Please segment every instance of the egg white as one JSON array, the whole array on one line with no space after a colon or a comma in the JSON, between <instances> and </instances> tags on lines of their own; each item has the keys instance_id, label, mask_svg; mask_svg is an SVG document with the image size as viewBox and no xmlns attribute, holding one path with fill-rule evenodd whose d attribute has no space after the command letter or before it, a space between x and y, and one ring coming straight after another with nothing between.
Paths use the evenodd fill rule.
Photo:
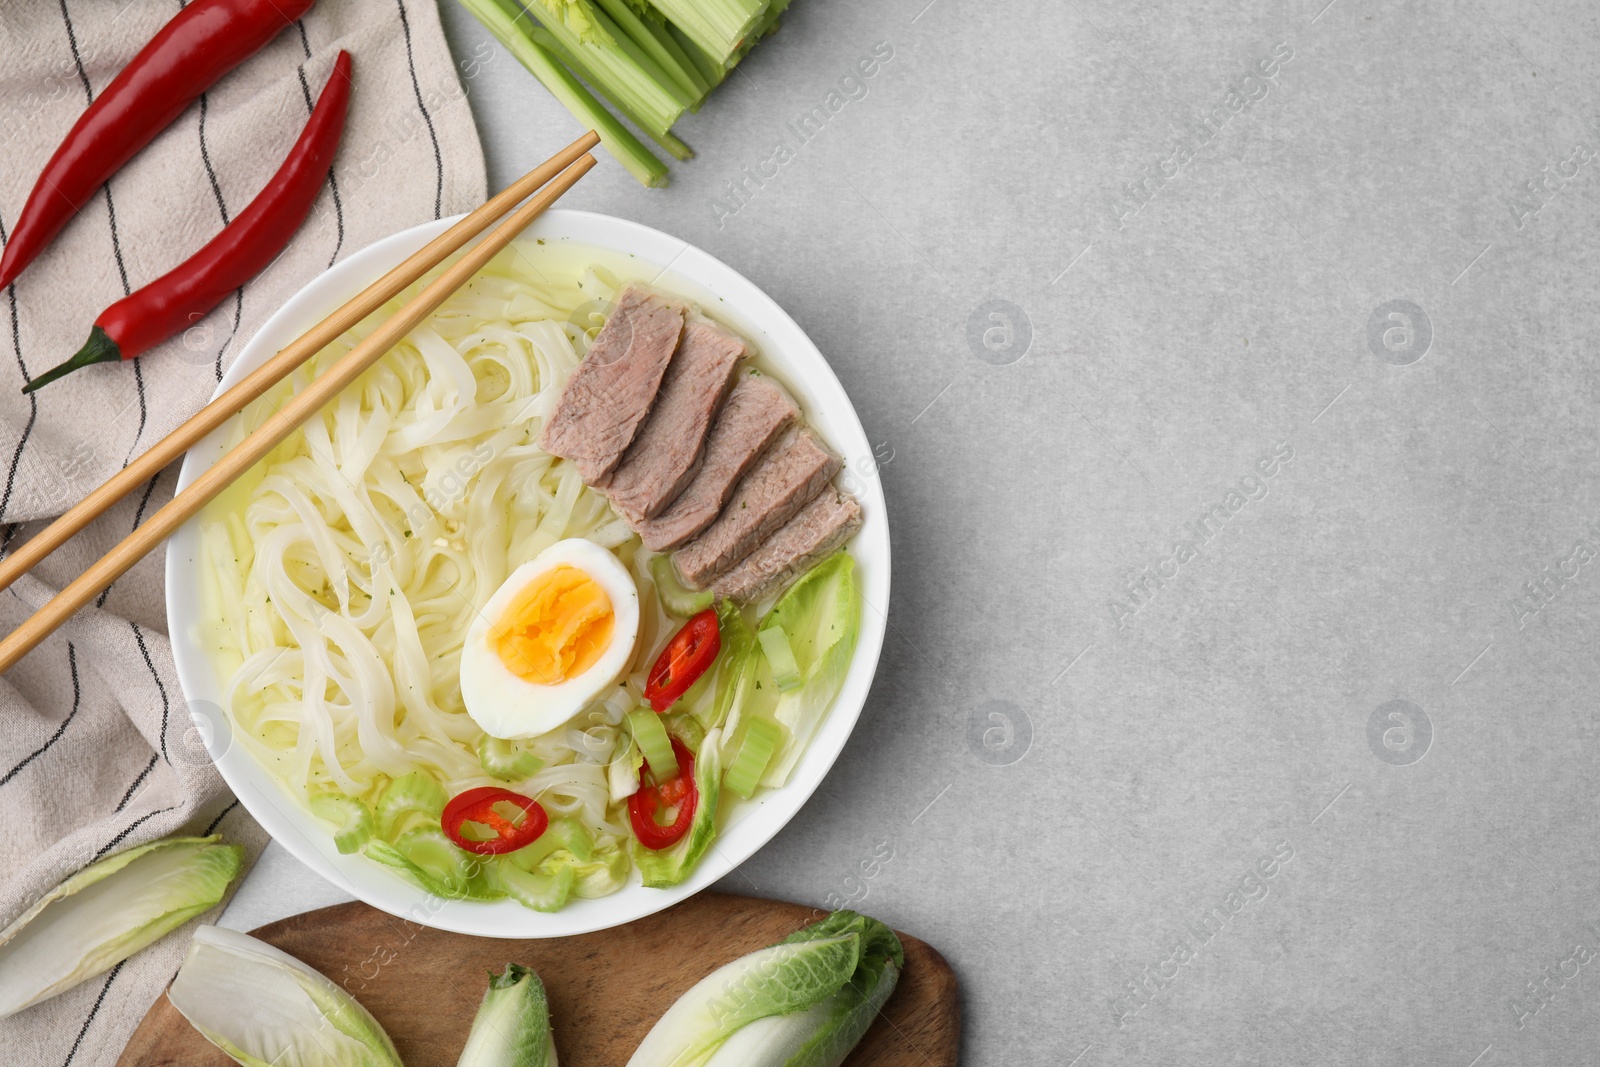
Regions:
<instances>
[{"instance_id":1,"label":"egg white","mask_svg":"<svg viewBox=\"0 0 1600 1067\"><path fill-rule=\"evenodd\" d=\"M560 726L586 707L605 696L627 670L637 646L640 616L638 590L626 567L605 548L583 539L573 538L556 543L510 575L478 613L467 634L460 661L460 687L465 706L472 719L491 736L503 739L530 739ZM553 686L528 681L505 666L489 643L490 628L499 621L514 598L541 574L564 565L575 567L599 584L611 602L614 618L610 645L588 669Z\"/></svg>"}]
</instances>

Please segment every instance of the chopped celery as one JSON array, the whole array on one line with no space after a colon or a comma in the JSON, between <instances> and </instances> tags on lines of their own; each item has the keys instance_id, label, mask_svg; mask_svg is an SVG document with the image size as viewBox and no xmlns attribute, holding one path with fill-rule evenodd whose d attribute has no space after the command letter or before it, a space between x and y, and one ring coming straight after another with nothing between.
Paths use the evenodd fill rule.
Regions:
<instances>
[{"instance_id":1,"label":"chopped celery","mask_svg":"<svg viewBox=\"0 0 1600 1067\"><path fill-rule=\"evenodd\" d=\"M480 763L486 773L495 778L506 781L518 781L530 777L544 766L544 761L531 753L524 751L517 742L492 737L486 734L479 742L478 751Z\"/></svg>"},{"instance_id":2,"label":"chopped celery","mask_svg":"<svg viewBox=\"0 0 1600 1067\"><path fill-rule=\"evenodd\" d=\"M787 635L782 626L775 624L763 624L757 636L779 690L787 692L798 688L802 682L801 673Z\"/></svg>"},{"instance_id":3,"label":"chopped celery","mask_svg":"<svg viewBox=\"0 0 1600 1067\"><path fill-rule=\"evenodd\" d=\"M481 887L484 859L456 846L440 827L423 826L406 832L395 843L395 847L412 862L447 885L468 892Z\"/></svg>"},{"instance_id":4,"label":"chopped celery","mask_svg":"<svg viewBox=\"0 0 1600 1067\"><path fill-rule=\"evenodd\" d=\"M553 820L543 834L536 840L520 849L506 854L504 858L525 870L533 870L549 856L564 849L579 861L589 861L593 851L593 838L585 828L574 819L564 817Z\"/></svg>"},{"instance_id":5,"label":"chopped celery","mask_svg":"<svg viewBox=\"0 0 1600 1067\"><path fill-rule=\"evenodd\" d=\"M678 776L678 764L668 735L658 715L648 708L639 708L629 713L626 718L629 730L649 766L652 776L659 782L664 782Z\"/></svg>"},{"instance_id":6,"label":"chopped celery","mask_svg":"<svg viewBox=\"0 0 1600 1067\"><path fill-rule=\"evenodd\" d=\"M596 854L586 862L568 861L577 876L574 895L587 899L603 897L617 891L626 883L630 868L628 856L625 850L618 845ZM558 857L553 863L564 862Z\"/></svg>"},{"instance_id":7,"label":"chopped celery","mask_svg":"<svg viewBox=\"0 0 1600 1067\"><path fill-rule=\"evenodd\" d=\"M537 911L552 912L560 910L572 896L577 878L575 869L568 865L561 865L552 873L535 873L508 862L501 862L494 867L494 874L504 891L523 905Z\"/></svg>"},{"instance_id":8,"label":"chopped celery","mask_svg":"<svg viewBox=\"0 0 1600 1067\"><path fill-rule=\"evenodd\" d=\"M533 41L530 35L533 28L525 13L510 0L460 0L461 4L586 127L598 133L609 152L641 183L649 187L663 187L667 181L667 167L584 88L582 84L545 49Z\"/></svg>"},{"instance_id":9,"label":"chopped celery","mask_svg":"<svg viewBox=\"0 0 1600 1067\"><path fill-rule=\"evenodd\" d=\"M650 560L650 571L658 595L665 610L674 617L687 619L710 607L714 597L710 590L691 591L684 587L677 574L668 554L660 554Z\"/></svg>"},{"instance_id":10,"label":"chopped celery","mask_svg":"<svg viewBox=\"0 0 1600 1067\"><path fill-rule=\"evenodd\" d=\"M668 717L665 724L669 734L681 740L692 751L699 751L705 735L705 729L692 713L679 713Z\"/></svg>"},{"instance_id":11,"label":"chopped celery","mask_svg":"<svg viewBox=\"0 0 1600 1067\"><path fill-rule=\"evenodd\" d=\"M493 900L505 895L504 890L490 887L483 878L475 857L458 863L452 858L447 862L441 862L436 869L420 864L398 844L393 844L374 838L362 849L365 856L402 873L432 895L447 899ZM411 852L433 861L440 860L444 854L436 841L423 842L414 839L408 840L403 836L402 841ZM440 875L453 871L470 877L448 878ZM445 838L445 843L455 847Z\"/></svg>"},{"instance_id":12,"label":"chopped celery","mask_svg":"<svg viewBox=\"0 0 1600 1067\"><path fill-rule=\"evenodd\" d=\"M378 833L391 843L404 828L419 823L432 823L436 826L448 799L443 787L431 777L421 772L411 772L391 781L379 797L376 812Z\"/></svg>"},{"instance_id":13,"label":"chopped celery","mask_svg":"<svg viewBox=\"0 0 1600 1067\"><path fill-rule=\"evenodd\" d=\"M359 799L339 794L326 794L314 797L310 801L310 807L314 815L335 825L334 842L340 854L351 854L361 849L371 837L375 826L374 818L369 808Z\"/></svg>"},{"instance_id":14,"label":"chopped celery","mask_svg":"<svg viewBox=\"0 0 1600 1067\"><path fill-rule=\"evenodd\" d=\"M593 836L576 819L562 819L557 821L562 824L559 839L563 848L572 855L574 859L580 862L587 862L593 857Z\"/></svg>"},{"instance_id":15,"label":"chopped celery","mask_svg":"<svg viewBox=\"0 0 1600 1067\"><path fill-rule=\"evenodd\" d=\"M752 796L782 737L782 728L765 718L753 717L746 720L743 726L743 738L733 759L729 764L723 784L729 789L747 799Z\"/></svg>"}]
</instances>

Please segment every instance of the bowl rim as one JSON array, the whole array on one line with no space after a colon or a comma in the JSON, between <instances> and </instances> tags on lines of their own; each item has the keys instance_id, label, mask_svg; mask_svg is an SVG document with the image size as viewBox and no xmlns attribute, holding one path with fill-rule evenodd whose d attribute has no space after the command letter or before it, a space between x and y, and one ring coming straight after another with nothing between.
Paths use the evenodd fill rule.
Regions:
<instances>
[{"instance_id":1,"label":"bowl rim","mask_svg":"<svg viewBox=\"0 0 1600 1067\"><path fill-rule=\"evenodd\" d=\"M538 913L510 900L483 902L440 899L358 853L341 857L333 846L331 834L275 782L244 745L231 745L231 729L221 709L223 687L195 633L203 618L198 582L199 518L192 519L168 540L165 585L171 646L186 707L218 771L245 809L285 849L330 883L374 907L419 924L470 935L524 939L573 935L616 927L669 907L725 877L779 833L798 813L834 765L865 707L886 636L891 567L887 509L871 446L852 403L825 357L794 320L772 298L734 269L690 243L636 222L593 212L558 208L541 215L519 240L552 240L624 254L658 270L653 280L696 301L751 339L795 393L810 422L847 461L841 479L862 500L865 522L851 544L863 610L857 648L844 684L785 786L733 804L733 816L688 880L670 889L646 889L634 869L627 885L610 896L572 901L558 913ZM265 320L217 385L218 396L288 342L458 219L460 215L430 221L379 239L342 260L306 284ZM185 454L176 487L187 487L220 454L231 420Z\"/></svg>"}]
</instances>

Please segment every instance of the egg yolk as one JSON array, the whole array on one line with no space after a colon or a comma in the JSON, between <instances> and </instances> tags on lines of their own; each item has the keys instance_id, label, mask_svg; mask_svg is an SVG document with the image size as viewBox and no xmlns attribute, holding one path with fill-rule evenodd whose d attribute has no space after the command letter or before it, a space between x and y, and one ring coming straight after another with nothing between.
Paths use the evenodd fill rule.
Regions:
<instances>
[{"instance_id":1,"label":"egg yolk","mask_svg":"<svg viewBox=\"0 0 1600 1067\"><path fill-rule=\"evenodd\" d=\"M553 685L580 674L592 666L609 647L615 619L612 604L604 590L587 572L565 564L540 574L517 594L488 634L489 645L509 671L534 684Z\"/></svg>"}]
</instances>

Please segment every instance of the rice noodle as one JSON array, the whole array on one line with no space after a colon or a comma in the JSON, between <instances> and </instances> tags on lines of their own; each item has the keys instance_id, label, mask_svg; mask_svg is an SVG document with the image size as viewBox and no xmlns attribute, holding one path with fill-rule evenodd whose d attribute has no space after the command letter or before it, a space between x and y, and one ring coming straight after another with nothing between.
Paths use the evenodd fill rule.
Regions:
<instances>
[{"instance_id":1,"label":"rice noodle","mask_svg":"<svg viewBox=\"0 0 1600 1067\"><path fill-rule=\"evenodd\" d=\"M464 711L457 677L463 638L477 611L511 571L563 537L586 537L615 551L635 575L645 573L630 533L569 463L539 450L538 435L599 323L586 314L610 296L615 283L594 270L556 282L525 269L528 259L513 246L202 514L204 639L223 678L234 733L291 792L304 796L331 789L372 802L390 779L417 769L435 776L449 793L488 783L475 750L483 732ZM552 814L577 818L604 847L616 847L628 834L610 798L605 767L617 747L622 717L638 696L622 689L528 746L546 765L519 788L537 796ZM232 431L237 441L313 374L309 367L247 409ZM410 290L317 356L318 370L344 354L410 295ZM638 676L659 624L648 612L631 676Z\"/></svg>"}]
</instances>

